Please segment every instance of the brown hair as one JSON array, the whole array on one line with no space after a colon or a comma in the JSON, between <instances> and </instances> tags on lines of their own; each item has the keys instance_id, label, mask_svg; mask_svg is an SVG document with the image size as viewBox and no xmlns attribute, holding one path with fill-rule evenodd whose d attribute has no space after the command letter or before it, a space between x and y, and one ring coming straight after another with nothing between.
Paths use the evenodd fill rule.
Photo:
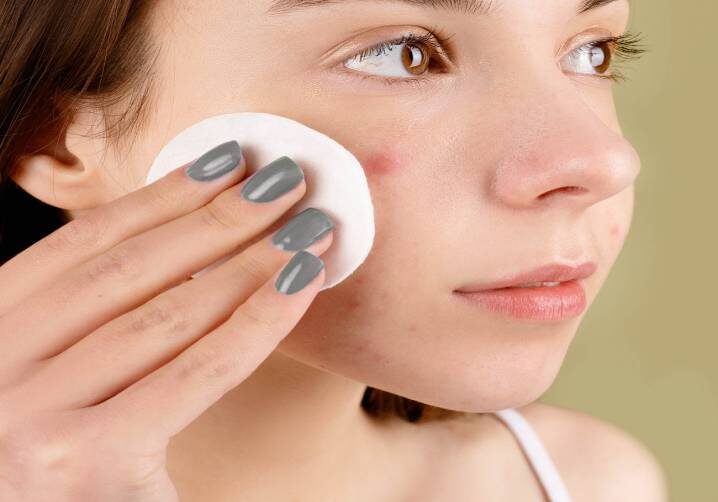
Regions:
<instances>
[{"instance_id":1,"label":"brown hair","mask_svg":"<svg viewBox=\"0 0 718 502\"><path fill-rule=\"evenodd\" d=\"M152 71L157 52L146 33L150 2L146 0L6 0L0 4L2 27L0 34L0 109L4 110L0 130L0 265L69 221L62 209L48 205L25 192L10 177L20 158L43 148L42 141L59 141L74 112L85 103L102 109L105 123L103 135L110 142L115 142L142 123L152 96ZM368 386L360 404L372 416L394 415L411 422L430 417L439 418L461 413L427 405ZM130 105L111 123L112 106L128 98Z\"/></svg>"}]
</instances>

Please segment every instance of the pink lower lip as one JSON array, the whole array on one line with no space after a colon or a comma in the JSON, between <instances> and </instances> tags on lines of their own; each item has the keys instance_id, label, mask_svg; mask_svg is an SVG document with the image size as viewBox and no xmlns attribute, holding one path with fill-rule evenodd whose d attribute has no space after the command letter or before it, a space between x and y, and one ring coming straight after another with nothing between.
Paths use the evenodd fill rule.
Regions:
<instances>
[{"instance_id":1,"label":"pink lower lip","mask_svg":"<svg viewBox=\"0 0 718 502\"><path fill-rule=\"evenodd\" d=\"M575 280L570 280L553 287L505 288L472 292L466 292L454 291L461 297L476 305L483 307L495 312L507 314L519 319L548 320L554 321L567 319L579 316L585 309L587 304L585 292L581 284Z\"/></svg>"}]
</instances>

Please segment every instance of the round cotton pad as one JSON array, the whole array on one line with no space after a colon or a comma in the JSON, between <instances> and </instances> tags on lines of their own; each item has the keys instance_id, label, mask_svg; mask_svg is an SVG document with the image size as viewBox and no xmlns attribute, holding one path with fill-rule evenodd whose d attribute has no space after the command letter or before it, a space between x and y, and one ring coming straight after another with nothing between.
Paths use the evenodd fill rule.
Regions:
<instances>
[{"instance_id":1,"label":"round cotton pad","mask_svg":"<svg viewBox=\"0 0 718 502\"><path fill-rule=\"evenodd\" d=\"M172 170L201 156L205 152L224 141L237 140L247 161L247 177L277 158L286 155L293 159L304 171L307 188L305 195L281 217L284 222L308 207L318 208L330 216L335 223L332 246L320 256L325 263L325 283L322 290L332 287L353 273L367 257L373 243L375 231L373 208L368 184L363 168L354 155L333 139L292 119L274 114L251 112L240 112L209 117L188 127L177 135L162 148L149 170L145 184L152 183ZM195 277L227 260L234 255L230 255L191 276Z\"/></svg>"}]
</instances>

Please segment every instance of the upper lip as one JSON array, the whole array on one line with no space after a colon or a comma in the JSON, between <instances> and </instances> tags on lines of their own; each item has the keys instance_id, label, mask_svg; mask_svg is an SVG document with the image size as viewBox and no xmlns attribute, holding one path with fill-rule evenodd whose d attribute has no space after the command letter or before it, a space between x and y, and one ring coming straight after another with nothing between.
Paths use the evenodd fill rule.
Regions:
<instances>
[{"instance_id":1,"label":"upper lip","mask_svg":"<svg viewBox=\"0 0 718 502\"><path fill-rule=\"evenodd\" d=\"M596 263L589 261L576 266L571 266L558 263L552 263L510 278L489 283L475 283L466 285L456 291L460 292L471 292L517 286L523 284L538 282L561 282L586 278L596 271Z\"/></svg>"}]
</instances>

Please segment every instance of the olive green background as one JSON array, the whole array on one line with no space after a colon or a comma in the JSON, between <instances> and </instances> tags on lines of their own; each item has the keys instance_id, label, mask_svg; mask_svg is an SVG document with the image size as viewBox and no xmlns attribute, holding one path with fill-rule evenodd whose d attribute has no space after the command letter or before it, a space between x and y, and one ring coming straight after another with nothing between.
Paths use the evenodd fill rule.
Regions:
<instances>
[{"instance_id":1,"label":"olive green background","mask_svg":"<svg viewBox=\"0 0 718 502\"><path fill-rule=\"evenodd\" d=\"M664 0L632 0L631 30L643 33L648 51L640 60L620 64L629 80L614 85L622 128L642 157L642 169L636 184L634 219L624 247L602 290L587 313L556 380L540 401L584 411L615 424L640 439L656 456L666 470L672 502L718 502L718 385L717 340L718 235L716 219L718 215L718 165L716 161L718 106L718 28L718 2L711 0L683 2Z\"/></svg>"}]
</instances>

